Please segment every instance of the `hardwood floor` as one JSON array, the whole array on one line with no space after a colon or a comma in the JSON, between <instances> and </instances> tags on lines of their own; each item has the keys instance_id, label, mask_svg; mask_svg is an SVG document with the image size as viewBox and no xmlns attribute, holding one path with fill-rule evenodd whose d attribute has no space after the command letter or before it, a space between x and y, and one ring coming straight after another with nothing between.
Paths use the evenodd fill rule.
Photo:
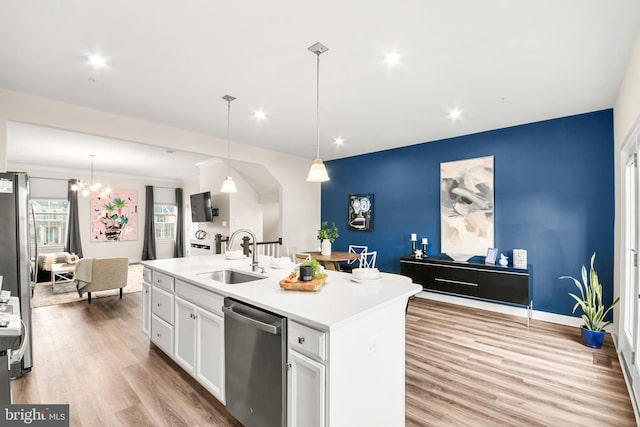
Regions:
<instances>
[{"instance_id":1,"label":"hardwood floor","mask_svg":"<svg viewBox=\"0 0 640 427\"><path fill-rule=\"evenodd\" d=\"M610 335L601 350L593 350L581 345L579 329L533 320L528 330L525 319L418 298L410 302L406 325L407 347L406 370L406 426L636 426L633 410Z\"/></svg>"},{"instance_id":2,"label":"hardwood floor","mask_svg":"<svg viewBox=\"0 0 640 427\"><path fill-rule=\"evenodd\" d=\"M34 365L32 372L12 382L13 403L70 403L70 426L241 426L226 411L223 406L202 387L144 337L141 331L141 293L124 294L122 301L117 296L96 299L89 305L86 301L33 309Z\"/></svg>"},{"instance_id":3,"label":"hardwood floor","mask_svg":"<svg viewBox=\"0 0 640 427\"><path fill-rule=\"evenodd\" d=\"M406 426L565 426L578 425L601 426L635 426L634 415L610 336L602 350L590 350L580 344L578 329L536 321L527 330L524 319L427 300L415 299L410 303L407 317ZM70 403L71 426L235 426L239 425L209 393L146 339L140 331L141 294L128 294L121 300L117 297L95 299L90 306L84 302L37 308L33 310L34 368L32 372L12 382L13 403Z\"/></svg>"}]
</instances>

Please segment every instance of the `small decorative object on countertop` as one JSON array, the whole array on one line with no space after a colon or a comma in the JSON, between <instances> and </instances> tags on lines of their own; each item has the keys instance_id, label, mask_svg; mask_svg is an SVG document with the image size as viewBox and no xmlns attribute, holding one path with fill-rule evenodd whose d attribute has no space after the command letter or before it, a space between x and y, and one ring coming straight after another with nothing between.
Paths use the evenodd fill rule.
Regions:
<instances>
[{"instance_id":1,"label":"small decorative object on countertop","mask_svg":"<svg viewBox=\"0 0 640 427\"><path fill-rule=\"evenodd\" d=\"M513 264L515 268L527 268L527 251L524 249L513 249Z\"/></svg>"},{"instance_id":2,"label":"small decorative object on countertop","mask_svg":"<svg viewBox=\"0 0 640 427\"><path fill-rule=\"evenodd\" d=\"M423 253L423 251L419 249L416 249L414 252L414 257L417 259L422 259Z\"/></svg>"},{"instance_id":3,"label":"small decorative object on countertop","mask_svg":"<svg viewBox=\"0 0 640 427\"><path fill-rule=\"evenodd\" d=\"M500 255L499 264L502 266L507 266L508 264L508 257L501 253Z\"/></svg>"},{"instance_id":4,"label":"small decorative object on countertop","mask_svg":"<svg viewBox=\"0 0 640 427\"><path fill-rule=\"evenodd\" d=\"M311 265L301 265L300 268L300 273L299 278L301 281L305 282L309 281L313 279L313 270Z\"/></svg>"}]
</instances>

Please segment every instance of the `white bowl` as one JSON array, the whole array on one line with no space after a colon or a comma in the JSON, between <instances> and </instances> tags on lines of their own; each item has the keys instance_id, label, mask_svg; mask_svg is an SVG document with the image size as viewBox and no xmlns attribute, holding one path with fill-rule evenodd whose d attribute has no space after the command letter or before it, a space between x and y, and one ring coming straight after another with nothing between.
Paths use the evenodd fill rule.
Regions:
<instances>
[{"instance_id":1,"label":"white bowl","mask_svg":"<svg viewBox=\"0 0 640 427\"><path fill-rule=\"evenodd\" d=\"M445 254L454 260L454 261L465 262L472 258L475 255L461 254L447 253Z\"/></svg>"},{"instance_id":2,"label":"white bowl","mask_svg":"<svg viewBox=\"0 0 640 427\"><path fill-rule=\"evenodd\" d=\"M355 278L360 279L377 279L380 277L380 273L378 269L376 268L355 268L352 270L352 274Z\"/></svg>"}]
</instances>

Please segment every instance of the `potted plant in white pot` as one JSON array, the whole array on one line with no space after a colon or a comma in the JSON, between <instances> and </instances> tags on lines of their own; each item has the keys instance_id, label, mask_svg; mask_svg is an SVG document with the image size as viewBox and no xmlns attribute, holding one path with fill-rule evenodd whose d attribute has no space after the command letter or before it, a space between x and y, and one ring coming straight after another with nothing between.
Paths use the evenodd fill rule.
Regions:
<instances>
[{"instance_id":1,"label":"potted plant in white pot","mask_svg":"<svg viewBox=\"0 0 640 427\"><path fill-rule=\"evenodd\" d=\"M605 332L605 327L612 322L604 320L606 316L619 302L619 297L615 299L611 305L605 309L602 297L602 287L594 267L595 253L591 257L590 271L587 277L587 268L583 265L581 270L582 282L570 276L563 276L559 279L571 279L579 289L580 295L568 293L576 302L573 308L574 313L579 306L583 312L582 318L585 324L581 327L582 342L584 346L594 348L601 348L604 340Z\"/></svg>"},{"instance_id":2,"label":"potted plant in white pot","mask_svg":"<svg viewBox=\"0 0 640 427\"><path fill-rule=\"evenodd\" d=\"M321 227L318 231L317 237L321 242L321 255L327 256L331 255L331 245L339 236L338 229L333 221L332 227L328 227L328 221L324 221L321 223Z\"/></svg>"}]
</instances>

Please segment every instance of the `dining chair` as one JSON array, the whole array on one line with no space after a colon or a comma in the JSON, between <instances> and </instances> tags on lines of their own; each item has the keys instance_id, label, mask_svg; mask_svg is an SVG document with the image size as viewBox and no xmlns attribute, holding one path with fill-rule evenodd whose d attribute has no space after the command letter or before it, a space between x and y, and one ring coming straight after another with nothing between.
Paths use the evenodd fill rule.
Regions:
<instances>
[{"instance_id":1,"label":"dining chair","mask_svg":"<svg viewBox=\"0 0 640 427\"><path fill-rule=\"evenodd\" d=\"M355 268L360 266L360 257L361 253L368 251L368 246L358 245L349 245L348 250L348 254L357 254L359 257L345 261L340 261L339 266L341 271L350 272Z\"/></svg>"},{"instance_id":2,"label":"dining chair","mask_svg":"<svg viewBox=\"0 0 640 427\"><path fill-rule=\"evenodd\" d=\"M311 260L311 254L307 253L296 252L295 254L294 252L294 262L297 263Z\"/></svg>"},{"instance_id":3,"label":"dining chair","mask_svg":"<svg viewBox=\"0 0 640 427\"><path fill-rule=\"evenodd\" d=\"M287 257L289 257L295 264L296 260L295 254L298 252L298 247L290 246L286 248L287 252Z\"/></svg>"},{"instance_id":4,"label":"dining chair","mask_svg":"<svg viewBox=\"0 0 640 427\"><path fill-rule=\"evenodd\" d=\"M369 252L362 252L360 256L360 268L375 268L376 261L377 255L377 251L373 251Z\"/></svg>"},{"instance_id":5,"label":"dining chair","mask_svg":"<svg viewBox=\"0 0 640 427\"><path fill-rule=\"evenodd\" d=\"M352 253L360 255L365 252L368 252L368 246L358 245L349 245L348 250L349 253ZM359 266L360 266L361 258L355 258L357 259L349 260L348 259L347 264L353 264L357 261Z\"/></svg>"}]
</instances>

